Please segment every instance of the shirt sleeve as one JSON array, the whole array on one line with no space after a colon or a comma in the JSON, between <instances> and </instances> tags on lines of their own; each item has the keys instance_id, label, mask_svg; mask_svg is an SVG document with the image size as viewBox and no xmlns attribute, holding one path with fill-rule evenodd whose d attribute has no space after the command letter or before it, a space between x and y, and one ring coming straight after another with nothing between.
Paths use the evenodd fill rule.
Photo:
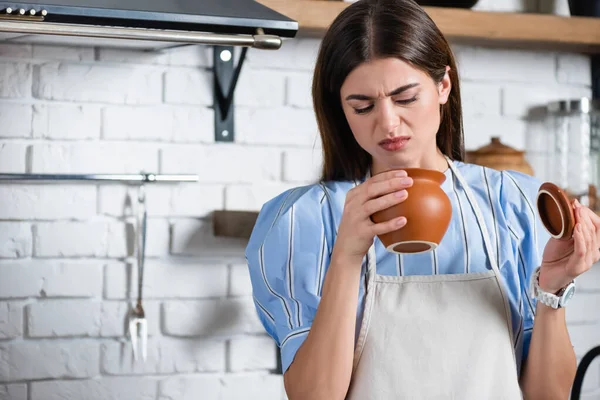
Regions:
<instances>
[{"instance_id":1,"label":"shirt sleeve","mask_svg":"<svg viewBox=\"0 0 600 400\"><path fill-rule=\"evenodd\" d=\"M293 189L282 194L265 204L261 210L246 250L246 256L253 292L253 298L258 316L267 333L274 339L281 350L281 360L283 373L287 370L292 362L298 349L307 337L319 303L324 276L329 263L330 247L326 234L331 226L329 219L329 208L324 189L317 184L309 187Z\"/></svg>"},{"instance_id":2,"label":"shirt sleeve","mask_svg":"<svg viewBox=\"0 0 600 400\"><path fill-rule=\"evenodd\" d=\"M535 269L541 264L544 249L550 237L542 223L537 210L536 199L539 188L542 183L539 179L519 172L511 171L502 171L501 203L507 219L508 227L515 241L515 256L517 260L523 310L523 340L522 363L527 359L534 321L536 302L529 290L530 279Z\"/></svg>"}]
</instances>

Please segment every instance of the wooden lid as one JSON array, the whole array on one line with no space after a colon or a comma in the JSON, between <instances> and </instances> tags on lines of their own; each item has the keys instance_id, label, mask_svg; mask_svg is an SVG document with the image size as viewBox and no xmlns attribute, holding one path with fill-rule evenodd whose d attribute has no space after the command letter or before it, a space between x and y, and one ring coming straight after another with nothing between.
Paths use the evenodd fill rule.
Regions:
<instances>
[{"instance_id":1,"label":"wooden lid","mask_svg":"<svg viewBox=\"0 0 600 400\"><path fill-rule=\"evenodd\" d=\"M567 195L564 191L554 184L549 182L544 182L538 190L537 203L538 212L542 222L552 237L561 240L568 240L572 238L573 232L575 225L575 219L572 204Z\"/></svg>"}]
</instances>

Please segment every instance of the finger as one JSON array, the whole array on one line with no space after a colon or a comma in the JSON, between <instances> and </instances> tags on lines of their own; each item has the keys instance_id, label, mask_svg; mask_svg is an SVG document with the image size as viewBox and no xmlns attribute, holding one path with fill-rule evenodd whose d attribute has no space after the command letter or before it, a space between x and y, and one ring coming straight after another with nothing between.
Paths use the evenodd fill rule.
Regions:
<instances>
[{"instance_id":1,"label":"finger","mask_svg":"<svg viewBox=\"0 0 600 400\"><path fill-rule=\"evenodd\" d=\"M407 221L406 217L398 217L391 220L385 222L374 224L371 227L373 235L380 235L394 231L402 228L406 225Z\"/></svg>"},{"instance_id":2,"label":"finger","mask_svg":"<svg viewBox=\"0 0 600 400\"><path fill-rule=\"evenodd\" d=\"M408 197L408 192L405 190L400 190L368 201L364 204L363 209L365 217L369 217L375 213L390 207L403 201Z\"/></svg>"},{"instance_id":3,"label":"finger","mask_svg":"<svg viewBox=\"0 0 600 400\"><path fill-rule=\"evenodd\" d=\"M582 225L578 223L575 228L574 235L573 234L574 242L574 256L583 261L585 257L586 253L585 237L583 232Z\"/></svg>"},{"instance_id":4,"label":"finger","mask_svg":"<svg viewBox=\"0 0 600 400\"><path fill-rule=\"evenodd\" d=\"M592 262L593 253L594 237L593 225L589 222L589 218L584 213L583 207L578 210L580 212L581 216L582 223L581 227L583 232L585 243L586 249L586 253L584 265L582 265L583 269L576 272L581 273L588 268L588 267Z\"/></svg>"},{"instance_id":5,"label":"finger","mask_svg":"<svg viewBox=\"0 0 600 400\"><path fill-rule=\"evenodd\" d=\"M412 178L408 177L404 177L400 178L395 178L383 181L371 183L366 186L360 196L360 200L365 203L371 199L374 199L388 194L406 189L412 186L413 182Z\"/></svg>"}]
</instances>

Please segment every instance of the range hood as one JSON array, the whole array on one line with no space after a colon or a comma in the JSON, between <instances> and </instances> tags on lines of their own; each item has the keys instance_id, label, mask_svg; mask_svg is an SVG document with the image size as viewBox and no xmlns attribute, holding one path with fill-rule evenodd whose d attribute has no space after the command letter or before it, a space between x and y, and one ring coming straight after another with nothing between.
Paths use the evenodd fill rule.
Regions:
<instances>
[{"instance_id":1,"label":"range hood","mask_svg":"<svg viewBox=\"0 0 600 400\"><path fill-rule=\"evenodd\" d=\"M36 43L115 47L131 47L139 49L156 50L190 44L200 44L250 47L266 49L279 49L282 39L295 37L298 29L297 22L253 0L40 0L30 0L26 2L12 2L0 1L0 41L12 43Z\"/></svg>"}]
</instances>

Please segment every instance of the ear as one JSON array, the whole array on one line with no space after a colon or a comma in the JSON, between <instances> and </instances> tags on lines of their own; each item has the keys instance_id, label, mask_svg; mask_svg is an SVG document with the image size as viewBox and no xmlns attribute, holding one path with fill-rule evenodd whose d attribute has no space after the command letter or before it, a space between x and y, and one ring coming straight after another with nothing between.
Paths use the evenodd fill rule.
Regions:
<instances>
[{"instance_id":1,"label":"ear","mask_svg":"<svg viewBox=\"0 0 600 400\"><path fill-rule=\"evenodd\" d=\"M450 67L446 65L446 70L444 76L441 81L438 85L438 89L439 103L441 104L445 104L448 100L448 99L451 89L452 84L449 75Z\"/></svg>"}]
</instances>

